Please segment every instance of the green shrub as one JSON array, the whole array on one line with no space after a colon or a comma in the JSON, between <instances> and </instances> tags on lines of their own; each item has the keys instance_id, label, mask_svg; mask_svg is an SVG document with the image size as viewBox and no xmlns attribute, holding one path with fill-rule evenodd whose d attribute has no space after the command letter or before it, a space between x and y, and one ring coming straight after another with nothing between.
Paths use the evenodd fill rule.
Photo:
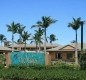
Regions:
<instances>
[{"instance_id":1,"label":"green shrub","mask_svg":"<svg viewBox=\"0 0 86 80\"><path fill-rule=\"evenodd\" d=\"M0 69L5 68L3 67L7 64L5 64L6 60L4 56L2 55L4 54L0 54Z\"/></svg>"},{"instance_id":2,"label":"green shrub","mask_svg":"<svg viewBox=\"0 0 86 80\"><path fill-rule=\"evenodd\" d=\"M21 69L25 69L29 68L29 65L21 64L13 64L9 65L9 68Z\"/></svg>"},{"instance_id":3,"label":"green shrub","mask_svg":"<svg viewBox=\"0 0 86 80\"><path fill-rule=\"evenodd\" d=\"M81 69L86 70L86 54L81 54L80 59L80 65Z\"/></svg>"},{"instance_id":4,"label":"green shrub","mask_svg":"<svg viewBox=\"0 0 86 80\"><path fill-rule=\"evenodd\" d=\"M0 64L0 69L4 68L4 65L2 64Z\"/></svg>"},{"instance_id":5,"label":"green shrub","mask_svg":"<svg viewBox=\"0 0 86 80\"><path fill-rule=\"evenodd\" d=\"M36 70L36 66L32 67L31 65L30 68L22 69L23 68L20 69L14 68L0 69L0 77L4 79L5 80L9 79L14 80L86 80L86 71L84 70L78 70L66 69L58 68L54 66L46 66L40 69L41 70L37 69Z\"/></svg>"}]
</instances>

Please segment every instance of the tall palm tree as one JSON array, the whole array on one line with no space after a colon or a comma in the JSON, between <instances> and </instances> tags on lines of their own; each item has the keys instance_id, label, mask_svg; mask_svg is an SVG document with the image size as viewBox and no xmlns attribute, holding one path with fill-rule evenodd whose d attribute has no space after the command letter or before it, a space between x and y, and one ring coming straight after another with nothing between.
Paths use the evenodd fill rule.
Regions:
<instances>
[{"instance_id":1,"label":"tall palm tree","mask_svg":"<svg viewBox=\"0 0 86 80\"><path fill-rule=\"evenodd\" d=\"M57 20L52 19L49 15L49 17L43 16L42 15L42 20L37 22L37 24L32 26L33 27L39 27L44 29L44 52L46 55L46 30L49 26L57 21Z\"/></svg>"},{"instance_id":2,"label":"tall palm tree","mask_svg":"<svg viewBox=\"0 0 86 80\"><path fill-rule=\"evenodd\" d=\"M38 38L36 32L33 37L32 35L31 42L29 43L33 43L33 41L36 45L36 53L37 51L37 47L38 43L37 38Z\"/></svg>"},{"instance_id":3,"label":"tall palm tree","mask_svg":"<svg viewBox=\"0 0 86 80\"><path fill-rule=\"evenodd\" d=\"M6 38L3 34L0 34L0 38L1 44L2 46L2 42L7 39Z\"/></svg>"},{"instance_id":4,"label":"tall palm tree","mask_svg":"<svg viewBox=\"0 0 86 80\"><path fill-rule=\"evenodd\" d=\"M40 28L37 29L39 30L35 30L35 33L32 39L31 43L34 42L35 42L36 46L36 53L38 48L37 47L39 44L39 53L40 51L40 47L42 42L41 38L42 40L43 30Z\"/></svg>"},{"instance_id":5,"label":"tall palm tree","mask_svg":"<svg viewBox=\"0 0 86 80\"><path fill-rule=\"evenodd\" d=\"M10 24L12 25L6 25L8 29L9 32L12 32L12 51L14 51L13 44L14 46L14 34L17 33L17 29L19 25L17 22L15 25L14 21Z\"/></svg>"},{"instance_id":6,"label":"tall palm tree","mask_svg":"<svg viewBox=\"0 0 86 80\"><path fill-rule=\"evenodd\" d=\"M51 34L49 38L50 40L51 45L53 44L51 43L55 41L59 39L56 39L56 36L53 34Z\"/></svg>"},{"instance_id":7,"label":"tall palm tree","mask_svg":"<svg viewBox=\"0 0 86 80\"><path fill-rule=\"evenodd\" d=\"M20 26L20 22L18 28L17 32L19 35L18 43L20 43L18 44L22 43L22 34L25 28L25 26L21 25Z\"/></svg>"},{"instance_id":8,"label":"tall palm tree","mask_svg":"<svg viewBox=\"0 0 86 80\"><path fill-rule=\"evenodd\" d=\"M83 26L85 23L85 21L80 21L81 29L81 52L83 52Z\"/></svg>"},{"instance_id":9,"label":"tall palm tree","mask_svg":"<svg viewBox=\"0 0 86 80\"><path fill-rule=\"evenodd\" d=\"M75 63L78 64L78 57L77 46L78 48L77 41L77 30L79 29L80 25L80 19L82 18L76 18L78 19L73 18L73 22L70 23L69 22L68 27L72 27L73 30L75 30L76 37L76 41L75 54Z\"/></svg>"},{"instance_id":10,"label":"tall palm tree","mask_svg":"<svg viewBox=\"0 0 86 80\"><path fill-rule=\"evenodd\" d=\"M39 49L39 53L40 51L40 49L42 41L43 29L39 28L37 29L39 30L35 30L37 38Z\"/></svg>"},{"instance_id":11,"label":"tall palm tree","mask_svg":"<svg viewBox=\"0 0 86 80\"><path fill-rule=\"evenodd\" d=\"M25 52L26 50L26 41L30 39L27 38L29 38L31 34L27 34L29 33L27 31L23 31L25 32L22 34L23 41L25 44Z\"/></svg>"}]
</instances>

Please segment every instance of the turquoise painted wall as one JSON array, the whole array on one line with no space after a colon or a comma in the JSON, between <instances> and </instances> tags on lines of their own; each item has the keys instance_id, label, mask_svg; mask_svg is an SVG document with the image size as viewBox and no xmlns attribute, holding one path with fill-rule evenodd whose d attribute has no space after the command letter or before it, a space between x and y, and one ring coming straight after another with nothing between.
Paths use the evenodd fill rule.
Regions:
<instances>
[{"instance_id":1,"label":"turquoise painted wall","mask_svg":"<svg viewBox=\"0 0 86 80\"><path fill-rule=\"evenodd\" d=\"M35 53L29 52L13 52L10 54L11 64L45 64L45 54L43 53L37 53L33 52Z\"/></svg>"}]
</instances>

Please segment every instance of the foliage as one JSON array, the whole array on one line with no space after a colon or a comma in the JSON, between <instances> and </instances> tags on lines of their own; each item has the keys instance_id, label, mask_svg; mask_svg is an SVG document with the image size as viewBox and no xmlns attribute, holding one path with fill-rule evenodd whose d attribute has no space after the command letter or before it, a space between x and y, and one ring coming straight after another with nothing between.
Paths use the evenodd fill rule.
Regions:
<instances>
[{"instance_id":1,"label":"foliage","mask_svg":"<svg viewBox=\"0 0 86 80\"><path fill-rule=\"evenodd\" d=\"M80 59L80 65L81 69L85 69L86 71L86 54L81 54Z\"/></svg>"},{"instance_id":2,"label":"foliage","mask_svg":"<svg viewBox=\"0 0 86 80\"><path fill-rule=\"evenodd\" d=\"M18 80L85 80L86 78L86 71L84 70L79 70L73 69L75 70L70 69L66 69L65 67L65 69L59 68L55 66L52 65L50 66L34 65L36 66L29 66L29 68L15 68L13 67L5 69L0 69L0 77L5 79Z\"/></svg>"},{"instance_id":3,"label":"foliage","mask_svg":"<svg viewBox=\"0 0 86 80\"><path fill-rule=\"evenodd\" d=\"M3 43L6 39L5 35L1 34L0 33L0 38L1 44L2 46L2 41Z\"/></svg>"},{"instance_id":4,"label":"foliage","mask_svg":"<svg viewBox=\"0 0 86 80\"><path fill-rule=\"evenodd\" d=\"M26 42L30 36L32 34L28 34L28 31L23 31L25 32L21 35L24 43L25 45L25 52L26 50Z\"/></svg>"},{"instance_id":5,"label":"foliage","mask_svg":"<svg viewBox=\"0 0 86 80\"><path fill-rule=\"evenodd\" d=\"M0 53L0 69L4 68L6 59L5 58L2 53L1 55Z\"/></svg>"},{"instance_id":6,"label":"foliage","mask_svg":"<svg viewBox=\"0 0 86 80\"><path fill-rule=\"evenodd\" d=\"M55 38L57 37L53 34L52 33L49 37L51 45L53 41L54 43L54 41L59 40Z\"/></svg>"},{"instance_id":7,"label":"foliage","mask_svg":"<svg viewBox=\"0 0 86 80\"><path fill-rule=\"evenodd\" d=\"M46 54L46 38L47 40L46 35L46 30L49 26L57 21L57 20L52 19L49 15L48 17L46 16L42 16L41 20L39 22L38 20L35 26L34 24L31 28L35 27L42 28L44 32L44 51Z\"/></svg>"},{"instance_id":8,"label":"foliage","mask_svg":"<svg viewBox=\"0 0 86 80\"><path fill-rule=\"evenodd\" d=\"M36 45L36 53L38 48L38 47L37 47L39 43L39 50L40 52L40 44L43 43L42 41L43 29L39 28L37 29L39 30L35 30L35 33L33 37L32 38L30 43L34 42Z\"/></svg>"},{"instance_id":9,"label":"foliage","mask_svg":"<svg viewBox=\"0 0 86 80\"><path fill-rule=\"evenodd\" d=\"M62 69L68 69L75 70L79 70L80 68L81 67L77 64L76 64L69 62L70 63L66 62L61 61L63 60L58 60L54 65L54 67Z\"/></svg>"},{"instance_id":10,"label":"foliage","mask_svg":"<svg viewBox=\"0 0 86 80\"><path fill-rule=\"evenodd\" d=\"M22 39L22 35L25 28L25 26L24 26L19 23L19 24L17 31L18 35L19 33L19 38L17 42L20 44L23 43Z\"/></svg>"},{"instance_id":11,"label":"foliage","mask_svg":"<svg viewBox=\"0 0 86 80\"><path fill-rule=\"evenodd\" d=\"M45 66L46 65L21 65L23 64L15 65L10 65L9 68L5 69L1 69L0 72L0 77L5 79L9 79L8 78L12 80L30 80L28 79L35 80L85 80L86 76L85 71L86 73L86 71L81 70L77 70L77 65L73 64L66 64L62 63L61 59L60 61L57 62L57 64Z\"/></svg>"},{"instance_id":12,"label":"foliage","mask_svg":"<svg viewBox=\"0 0 86 80\"><path fill-rule=\"evenodd\" d=\"M74 18L73 17L73 22L69 23L68 26L69 27L71 27L75 30L79 29L80 25L80 22L81 18L80 17L76 19Z\"/></svg>"}]
</instances>

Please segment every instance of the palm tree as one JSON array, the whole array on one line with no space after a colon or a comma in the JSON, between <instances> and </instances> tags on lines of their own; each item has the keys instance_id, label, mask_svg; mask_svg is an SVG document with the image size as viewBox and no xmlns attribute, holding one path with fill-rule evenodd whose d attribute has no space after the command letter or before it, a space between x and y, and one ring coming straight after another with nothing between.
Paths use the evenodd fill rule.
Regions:
<instances>
[{"instance_id":1,"label":"palm tree","mask_svg":"<svg viewBox=\"0 0 86 80\"><path fill-rule=\"evenodd\" d=\"M41 38L42 40L43 30L40 28L37 29L39 30L35 30L35 33L32 39L31 43L34 42L36 43L36 53L37 51L37 47L39 44L39 53L40 51L40 47L42 42Z\"/></svg>"},{"instance_id":2,"label":"palm tree","mask_svg":"<svg viewBox=\"0 0 86 80\"><path fill-rule=\"evenodd\" d=\"M52 43L53 42L55 41L59 39L56 39L56 36L53 34L51 34L49 38L50 40L51 45Z\"/></svg>"},{"instance_id":3,"label":"palm tree","mask_svg":"<svg viewBox=\"0 0 86 80\"><path fill-rule=\"evenodd\" d=\"M85 23L85 21L80 21L81 29L81 54L83 51L83 26Z\"/></svg>"},{"instance_id":4,"label":"palm tree","mask_svg":"<svg viewBox=\"0 0 86 80\"><path fill-rule=\"evenodd\" d=\"M2 46L2 42L7 39L6 38L3 34L0 34L0 38L1 44Z\"/></svg>"},{"instance_id":5,"label":"palm tree","mask_svg":"<svg viewBox=\"0 0 86 80\"><path fill-rule=\"evenodd\" d=\"M24 30L24 33L22 35L23 41L25 44L25 52L26 50L26 41L30 39L27 38L29 38L31 34L28 34L27 30L26 33Z\"/></svg>"},{"instance_id":6,"label":"palm tree","mask_svg":"<svg viewBox=\"0 0 86 80\"><path fill-rule=\"evenodd\" d=\"M42 41L43 29L39 28L37 29L39 30L35 30L37 37L37 39L39 47L39 51L40 53L40 48Z\"/></svg>"},{"instance_id":7,"label":"palm tree","mask_svg":"<svg viewBox=\"0 0 86 80\"><path fill-rule=\"evenodd\" d=\"M58 21L53 19L49 16L50 17L42 16L42 20L37 22L37 24L32 26L33 27L39 27L44 29L44 52L46 55L46 30L50 25L51 24L56 23L54 22Z\"/></svg>"},{"instance_id":8,"label":"palm tree","mask_svg":"<svg viewBox=\"0 0 86 80\"><path fill-rule=\"evenodd\" d=\"M12 51L14 51L13 44L14 46L14 34L17 33L17 29L19 25L17 22L15 25L14 21L10 24L12 25L6 25L8 29L9 32L12 32Z\"/></svg>"},{"instance_id":9,"label":"palm tree","mask_svg":"<svg viewBox=\"0 0 86 80\"><path fill-rule=\"evenodd\" d=\"M36 33L35 32L34 37L33 35L30 43L33 43L33 41L36 45L36 53L37 51L38 39L37 41L38 37Z\"/></svg>"},{"instance_id":10,"label":"palm tree","mask_svg":"<svg viewBox=\"0 0 86 80\"><path fill-rule=\"evenodd\" d=\"M20 43L18 44L22 43L22 34L25 28L26 27L19 24L17 32L19 35L18 43Z\"/></svg>"},{"instance_id":11,"label":"palm tree","mask_svg":"<svg viewBox=\"0 0 86 80\"><path fill-rule=\"evenodd\" d=\"M73 18L73 22L69 23L68 26L68 27L72 27L73 30L75 30L76 38L76 42L75 40L76 44L76 46L75 49L76 47L75 52L75 63L78 64L78 57L77 46L78 48L77 43L77 30L79 29L80 25L80 19L82 18L76 18L78 19Z\"/></svg>"}]
</instances>

